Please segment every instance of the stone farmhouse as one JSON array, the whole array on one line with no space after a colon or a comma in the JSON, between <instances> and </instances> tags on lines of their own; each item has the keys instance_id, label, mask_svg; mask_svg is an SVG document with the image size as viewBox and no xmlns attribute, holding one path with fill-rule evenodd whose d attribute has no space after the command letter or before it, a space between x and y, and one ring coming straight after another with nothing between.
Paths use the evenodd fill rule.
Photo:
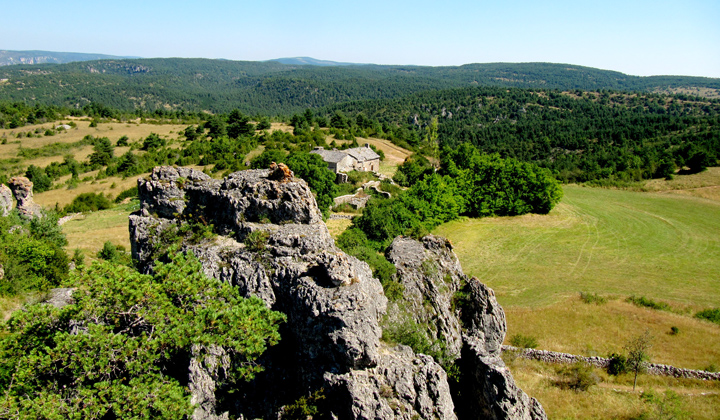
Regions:
<instances>
[{"instance_id":1,"label":"stone farmhouse","mask_svg":"<svg viewBox=\"0 0 720 420\"><path fill-rule=\"evenodd\" d=\"M346 172L354 170L359 171L378 171L380 163L380 156L371 149L369 144L365 143L366 146L342 150L332 149L334 150L326 150L320 146L309 152L320 155L327 164L329 169L335 173Z\"/></svg>"}]
</instances>

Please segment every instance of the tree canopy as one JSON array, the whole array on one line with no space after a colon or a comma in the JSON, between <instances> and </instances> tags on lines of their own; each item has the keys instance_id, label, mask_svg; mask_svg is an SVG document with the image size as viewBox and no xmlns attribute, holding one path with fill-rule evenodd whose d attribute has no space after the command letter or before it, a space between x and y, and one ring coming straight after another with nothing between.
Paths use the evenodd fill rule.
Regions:
<instances>
[{"instance_id":1,"label":"tree canopy","mask_svg":"<svg viewBox=\"0 0 720 420\"><path fill-rule=\"evenodd\" d=\"M221 345L230 355L232 366L227 381L249 380L261 369L254 362L268 347L279 341L278 327L285 315L269 310L259 298L241 298L236 288L205 276L197 259L191 255L176 254L168 264L157 264L154 275L142 275L130 268L106 262L96 263L86 271L74 273L66 284L75 287L72 295L74 302L61 308L45 304L33 305L14 313L6 325L7 333L0 343L0 391L5 397L0 409L0 418L15 412L23 418L88 418L183 418L192 412L187 384L189 357L203 357L204 349Z\"/></svg>"}]
</instances>

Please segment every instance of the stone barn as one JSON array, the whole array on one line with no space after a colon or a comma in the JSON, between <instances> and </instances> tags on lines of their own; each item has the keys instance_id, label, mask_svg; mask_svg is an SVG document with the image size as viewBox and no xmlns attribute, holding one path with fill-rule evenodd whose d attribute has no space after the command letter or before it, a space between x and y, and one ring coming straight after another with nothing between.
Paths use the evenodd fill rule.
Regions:
<instances>
[{"instance_id":1,"label":"stone barn","mask_svg":"<svg viewBox=\"0 0 720 420\"><path fill-rule=\"evenodd\" d=\"M379 171L380 156L371 149L367 143L362 147L340 150L335 149L331 150L327 150L321 147L316 148L309 153L319 154L327 164L329 169L335 173L353 171Z\"/></svg>"}]
</instances>

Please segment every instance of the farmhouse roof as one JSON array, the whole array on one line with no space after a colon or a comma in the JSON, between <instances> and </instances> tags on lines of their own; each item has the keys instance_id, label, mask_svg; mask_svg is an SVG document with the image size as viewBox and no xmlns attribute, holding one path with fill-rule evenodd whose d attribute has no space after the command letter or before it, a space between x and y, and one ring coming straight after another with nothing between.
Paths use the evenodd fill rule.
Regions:
<instances>
[{"instance_id":1,"label":"farmhouse roof","mask_svg":"<svg viewBox=\"0 0 720 420\"><path fill-rule=\"evenodd\" d=\"M365 146L343 150L326 150L319 147L313 150L311 153L319 154L325 162L332 163L340 162L343 158L349 155L358 162L364 162L380 158L380 156L371 149L367 143Z\"/></svg>"},{"instance_id":2,"label":"farmhouse roof","mask_svg":"<svg viewBox=\"0 0 720 420\"><path fill-rule=\"evenodd\" d=\"M354 158L359 162L363 162L380 158L380 156L371 149L367 143L364 147L361 147L349 149L346 150L347 153Z\"/></svg>"},{"instance_id":3,"label":"farmhouse roof","mask_svg":"<svg viewBox=\"0 0 720 420\"><path fill-rule=\"evenodd\" d=\"M311 153L319 154L325 162L331 163L335 163L339 162L348 155L346 151L332 150L327 150L319 148L312 151Z\"/></svg>"}]
</instances>

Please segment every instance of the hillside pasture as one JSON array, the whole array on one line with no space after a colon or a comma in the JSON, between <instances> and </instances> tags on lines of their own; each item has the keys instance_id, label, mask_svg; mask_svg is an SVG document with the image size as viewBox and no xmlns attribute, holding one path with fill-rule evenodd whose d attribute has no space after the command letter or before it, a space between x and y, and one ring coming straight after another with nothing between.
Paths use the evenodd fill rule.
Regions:
<instances>
[{"instance_id":1,"label":"hillside pasture","mask_svg":"<svg viewBox=\"0 0 720 420\"><path fill-rule=\"evenodd\" d=\"M506 340L506 345L514 334L536 337L539 349L591 356L607 357L610 353L623 353L623 345L648 329L653 337L651 350L652 362L672 365L690 369L705 369L712 365L720 367L720 329L716 324L695 318L678 307L679 313L655 310L637 306L625 301L624 297L609 297L608 302L604 304L585 303L576 295L555 304L539 308L505 307L509 330ZM676 327L679 332L672 335L671 327Z\"/></svg>"},{"instance_id":2,"label":"hillside pasture","mask_svg":"<svg viewBox=\"0 0 720 420\"><path fill-rule=\"evenodd\" d=\"M561 203L547 215L532 215L458 220L438 227L434 232L451 240L466 273L476 276L495 290L501 304L507 307L539 307L558 302L581 291L628 296L634 294L696 308L720 305L720 202L691 196L662 193L647 193L566 186Z\"/></svg>"},{"instance_id":3,"label":"hillside pasture","mask_svg":"<svg viewBox=\"0 0 720 420\"><path fill-rule=\"evenodd\" d=\"M638 376L638 390L633 391L633 375L626 374L615 377L609 375L599 368L592 369L593 373L598 376L601 382L587 391L581 392L556 386L556 382L562 378L561 370L565 366L548 364L542 362L519 359L512 360L504 355L509 367L518 386L541 403L547 414L549 419L588 419L676 419L717 420L718 408L720 404L720 382L684 379L645 375ZM645 391L652 391L664 398L665 391L673 391L677 396L677 400L665 406L665 417L657 417L657 406L642 399L641 394ZM683 415L677 416L679 410Z\"/></svg>"},{"instance_id":4,"label":"hillside pasture","mask_svg":"<svg viewBox=\"0 0 720 420\"><path fill-rule=\"evenodd\" d=\"M137 201L125 205L117 206L111 209L88 213L68 221L62 227L68 241L67 249L71 254L74 249L80 249L89 259L94 259L97 252L103 248L103 244L108 241L117 246L122 246L129 252L130 246L128 218L131 212L137 209Z\"/></svg>"}]
</instances>

